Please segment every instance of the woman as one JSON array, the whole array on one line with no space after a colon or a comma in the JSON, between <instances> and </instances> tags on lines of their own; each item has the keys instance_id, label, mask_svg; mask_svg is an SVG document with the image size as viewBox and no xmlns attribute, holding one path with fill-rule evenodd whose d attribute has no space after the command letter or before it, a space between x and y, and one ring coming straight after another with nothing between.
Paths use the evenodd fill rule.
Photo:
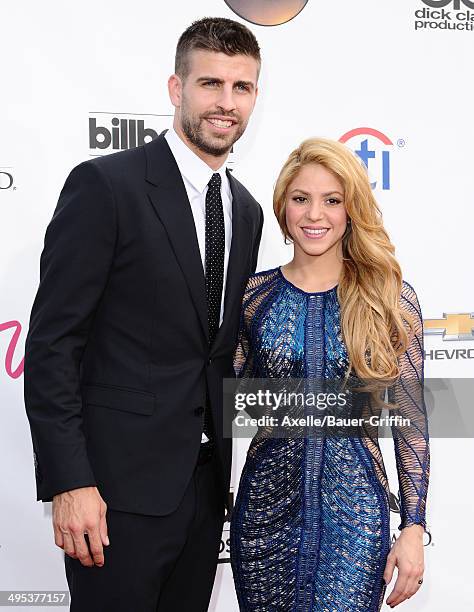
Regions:
<instances>
[{"instance_id":1,"label":"woman","mask_svg":"<svg viewBox=\"0 0 474 612\"><path fill-rule=\"evenodd\" d=\"M389 409L411 419L411 425L392 424L401 499L401 533L390 550L388 483L375 427L368 425L360 436L311 436L278 438L271 435L271 428L261 428L251 443L240 482L231 525L231 559L240 609L253 612L374 611L381 608L386 587L397 565L398 579L386 602L393 607L414 594L422 584L426 497L429 477L429 443L422 391L423 371L423 334L421 312L414 289L403 280L363 165L343 144L323 139L309 139L291 154L280 173L274 192L274 211L284 236L294 243L294 255L290 264L251 276L245 292L235 367L238 376L260 378L349 379L396 382L389 390ZM381 414L373 392L364 394L363 414Z\"/></svg>"}]
</instances>

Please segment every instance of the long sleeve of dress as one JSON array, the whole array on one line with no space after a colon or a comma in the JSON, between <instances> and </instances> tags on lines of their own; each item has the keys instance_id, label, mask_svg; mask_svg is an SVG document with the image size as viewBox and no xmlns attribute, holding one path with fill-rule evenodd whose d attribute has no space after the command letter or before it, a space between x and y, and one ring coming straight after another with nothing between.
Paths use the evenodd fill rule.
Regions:
<instances>
[{"instance_id":1,"label":"long sleeve of dress","mask_svg":"<svg viewBox=\"0 0 474 612\"><path fill-rule=\"evenodd\" d=\"M255 353L255 347L252 342L252 327L258 323L258 311L269 290L269 283L265 282L267 277L266 273L257 273L249 278L243 297L241 309L239 329L233 364L236 377L240 379L238 387L239 393L243 393L255 391L254 384L251 379L260 377L264 379L267 375L260 370L258 363L258 357ZM244 409L250 417L255 418L262 416L262 410L248 406Z\"/></svg>"},{"instance_id":2,"label":"long sleeve of dress","mask_svg":"<svg viewBox=\"0 0 474 612\"><path fill-rule=\"evenodd\" d=\"M251 358L250 351L249 334L247 328L247 323L245 319L245 309L242 307L240 318L239 332L238 333L237 344L234 355L234 370L237 378L240 378L248 376L248 371L251 370Z\"/></svg>"},{"instance_id":3,"label":"long sleeve of dress","mask_svg":"<svg viewBox=\"0 0 474 612\"><path fill-rule=\"evenodd\" d=\"M255 274L249 278L242 300L239 329L236 348L234 354L234 370L237 378L249 378L255 376L254 367L253 347L251 341L251 325L255 323L256 314L258 309L268 290L265 284L265 274Z\"/></svg>"},{"instance_id":4,"label":"long sleeve of dress","mask_svg":"<svg viewBox=\"0 0 474 612\"><path fill-rule=\"evenodd\" d=\"M429 481L430 457L428 423L423 391L424 384L423 355L423 327L422 316L416 293L408 283L403 282L400 306L412 314L414 321L414 332L407 351L400 358L401 379L389 390L389 400L398 406L390 410L390 416L396 416L409 420L410 424L392 424L392 431L399 485L401 522L398 529L414 524L421 524L426 531L426 501Z\"/></svg>"}]
</instances>

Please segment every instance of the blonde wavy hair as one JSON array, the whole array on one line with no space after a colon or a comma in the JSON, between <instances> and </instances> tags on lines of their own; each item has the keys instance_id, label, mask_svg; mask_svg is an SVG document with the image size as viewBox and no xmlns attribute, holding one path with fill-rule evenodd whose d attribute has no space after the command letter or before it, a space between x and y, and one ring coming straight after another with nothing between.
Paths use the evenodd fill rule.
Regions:
<instances>
[{"instance_id":1,"label":"blonde wavy hair","mask_svg":"<svg viewBox=\"0 0 474 612\"><path fill-rule=\"evenodd\" d=\"M366 169L361 160L342 143L327 139L315 138L306 140L292 152L280 172L274 189L273 206L275 214L285 239L293 241L286 223L287 188L303 166L309 164L320 164L338 178L344 187L345 207L350 223L342 241L343 257L343 268L337 291L341 315L341 328L349 359L348 375L353 369L358 377L374 381L392 381L400 377L398 357L406 351L414 328L412 315L400 307L402 283L401 268L394 255L395 250L383 225L381 212L373 195Z\"/></svg>"}]
</instances>

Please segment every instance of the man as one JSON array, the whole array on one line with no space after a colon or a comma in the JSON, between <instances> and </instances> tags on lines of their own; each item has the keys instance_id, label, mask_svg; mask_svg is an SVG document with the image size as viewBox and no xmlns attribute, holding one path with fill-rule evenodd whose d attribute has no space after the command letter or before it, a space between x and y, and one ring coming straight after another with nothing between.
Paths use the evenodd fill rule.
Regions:
<instances>
[{"instance_id":1,"label":"man","mask_svg":"<svg viewBox=\"0 0 474 612\"><path fill-rule=\"evenodd\" d=\"M82 163L69 175L46 233L38 292L32 310L25 357L25 401L32 432L38 499L52 501L55 543L64 550L72 611L206 611L213 586L230 477L231 441L223 438L222 379L233 375L232 356L237 333L241 300L247 277L255 270L263 220L261 207L223 165L233 144L243 134L256 101L260 56L257 40L245 26L226 19L209 18L196 22L179 37L175 71L167 86L175 109L173 128L144 146Z\"/></svg>"}]
</instances>

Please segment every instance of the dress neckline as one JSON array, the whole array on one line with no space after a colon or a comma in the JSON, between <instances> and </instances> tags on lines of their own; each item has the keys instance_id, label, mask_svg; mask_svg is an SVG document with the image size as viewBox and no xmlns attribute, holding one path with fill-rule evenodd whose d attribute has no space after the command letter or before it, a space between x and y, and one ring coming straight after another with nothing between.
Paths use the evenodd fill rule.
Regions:
<instances>
[{"instance_id":1,"label":"dress neckline","mask_svg":"<svg viewBox=\"0 0 474 612\"><path fill-rule=\"evenodd\" d=\"M293 289L298 292L306 296L321 295L332 293L337 290L338 284L328 290L316 292L308 292L303 290L292 283L286 278L281 269L281 265L277 269L279 275L283 282L288 285Z\"/></svg>"}]
</instances>

